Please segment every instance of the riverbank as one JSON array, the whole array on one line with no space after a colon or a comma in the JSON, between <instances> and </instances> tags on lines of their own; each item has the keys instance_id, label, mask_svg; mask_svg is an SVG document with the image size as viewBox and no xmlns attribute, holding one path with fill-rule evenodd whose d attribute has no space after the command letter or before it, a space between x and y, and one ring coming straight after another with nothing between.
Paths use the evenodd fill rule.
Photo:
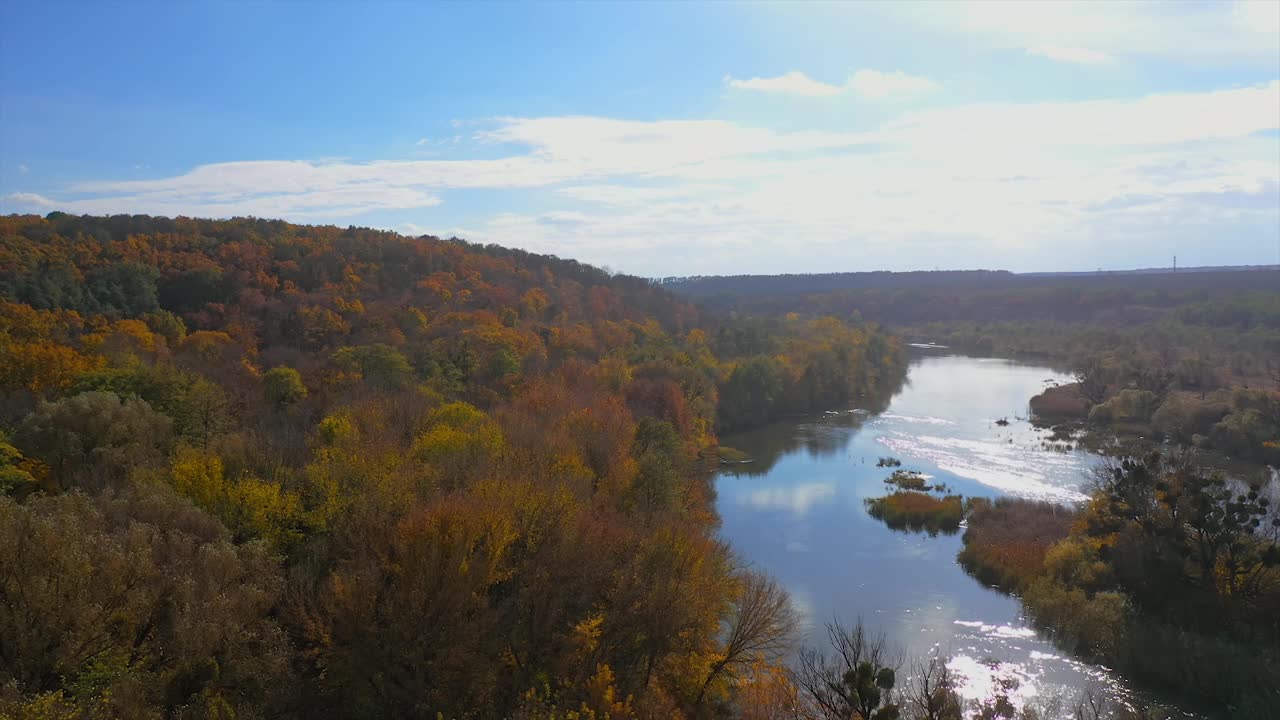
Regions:
<instances>
[{"instance_id":1,"label":"riverbank","mask_svg":"<svg viewBox=\"0 0 1280 720\"><path fill-rule=\"evenodd\" d=\"M1280 704L1280 592L1280 521L1271 505L1280 494L1280 482L1251 487L1235 484L1208 470L1154 454L1145 458L1125 460L1080 509L1008 498L977 505L969 515L959 561L975 578L1018 597L1034 622L1066 650L1086 660L1107 664L1127 677L1216 716L1236 718L1271 718Z\"/></svg>"},{"instance_id":2,"label":"riverbank","mask_svg":"<svg viewBox=\"0 0 1280 720\"><path fill-rule=\"evenodd\" d=\"M1047 388L1030 399L1028 404L1036 422L1046 426L1082 431L1088 436L1082 442L1103 451L1132 452L1152 443L1165 443L1217 453L1224 460L1245 463L1256 469L1265 466L1280 466L1280 391L1237 386L1204 392L1181 388L1171 383L1148 390L1134 384L1120 388L1117 381L1096 380L1097 387L1090 389L1086 379Z\"/></svg>"}]
</instances>

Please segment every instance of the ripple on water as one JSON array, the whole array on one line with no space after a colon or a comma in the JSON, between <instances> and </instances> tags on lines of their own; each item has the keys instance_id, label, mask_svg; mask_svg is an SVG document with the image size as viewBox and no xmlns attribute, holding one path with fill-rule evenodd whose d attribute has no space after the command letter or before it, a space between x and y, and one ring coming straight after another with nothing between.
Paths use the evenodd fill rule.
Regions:
<instances>
[{"instance_id":1,"label":"ripple on water","mask_svg":"<svg viewBox=\"0 0 1280 720\"><path fill-rule=\"evenodd\" d=\"M1019 497L1066 502L1082 501L1086 496L1078 490L1079 475L1086 466L1084 460L1067 455L1030 450L1015 443L1004 443L963 438L916 434L893 429L876 439L897 455L925 459L943 470Z\"/></svg>"}]
</instances>

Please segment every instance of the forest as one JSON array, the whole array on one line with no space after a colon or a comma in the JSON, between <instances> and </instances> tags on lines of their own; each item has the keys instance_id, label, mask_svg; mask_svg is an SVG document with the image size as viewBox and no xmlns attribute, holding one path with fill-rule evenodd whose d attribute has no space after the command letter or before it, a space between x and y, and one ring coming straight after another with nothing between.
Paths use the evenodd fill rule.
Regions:
<instances>
[{"instance_id":1,"label":"forest","mask_svg":"<svg viewBox=\"0 0 1280 720\"><path fill-rule=\"evenodd\" d=\"M800 716L889 717L894 683L889 667L830 664L811 654L809 678L835 678L803 690L781 663L796 621L785 593L720 542L708 470L718 462L716 432L890 392L906 374L903 343L873 324L805 314L761 319L712 315L642 279L613 274L573 261L462 241L247 218L218 220L53 215L0 217L0 716L20 718L667 718ZM861 630L832 636L851 644Z\"/></svg>"},{"instance_id":2,"label":"forest","mask_svg":"<svg viewBox=\"0 0 1280 720\"><path fill-rule=\"evenodd\" d=\"M938 344L976 355L1046 360L1072 370L1076 382L1027 400L1040 421L1086 423L1109 436L1145 437L1214 450L1224 455L1254 463L1280 465L1280 268L1255 268L1084 274L1016 274L1000 271L857 273L669 279L662 285L714 308L760 318L779 317L794 312L827 314L853 322L876 321L911 342Z\"/></svg>"},{"instance_id":3,"label":"forest","mask_svg":"<svg viewBox=\"0 0 1280 720\"><path fill-rule=\"evenodd\" d=\"M1280 354L1280 267L1222 270L1080 274L1015 274L1002 271L976 271L747 276L668 279L663 286L712 308L761 316L801 313L864 318L892 328L913 341L944 344L968 351L1001 355L1023 354L1062 360L1101 348L1171 348L1210 355L1237 370L1263 374Z\"/></svg>"}]
</instances>

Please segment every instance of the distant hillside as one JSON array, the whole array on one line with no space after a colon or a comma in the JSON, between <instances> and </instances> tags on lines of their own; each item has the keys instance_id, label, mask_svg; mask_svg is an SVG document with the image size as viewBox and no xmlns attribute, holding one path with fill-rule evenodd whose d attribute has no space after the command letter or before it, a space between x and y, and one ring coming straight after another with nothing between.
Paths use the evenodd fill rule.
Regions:
<instances>
[{"instance_id":1,"label":"distant hillside","mask_svg":"<svg viewBox=\"0 0 1280 720\"><path fill-rule=\"evenodd\" d=\"M1073 287L1083 289L1163 290L1183 292L1193 290L1237 292L1243 290L1280 291L1280 265L1181 268L1176 271L1166 268L1138 269L1125 271L1017 273L1001 270L937 271L890 272L886 271L800 274L672 277L660 278L654 282L675 292L694 298L710 298L722 295L796 295L870 289L946 288L983 290Z\"/></svg>"},{"instance_id":2,"label":"distant hillside","mask_svg":"<svg viewBox=\"0 0 1280 720\"><path fill-rule=\"evenodd\" d=\"M1067 361L1101 350L1119 353L1161 352L1169 363L1187 357L1229 368L1232 375L1260 382L1280 366L1280 266L1135 270L1126 272L1017 274L1005 271L887 272L836 273L805 275L754 275L663 279L661 285L708 308L744 317L825 316L884 324L911 341L934 342L980 354L1033 354Z\"/></svg>"}]
</instances>

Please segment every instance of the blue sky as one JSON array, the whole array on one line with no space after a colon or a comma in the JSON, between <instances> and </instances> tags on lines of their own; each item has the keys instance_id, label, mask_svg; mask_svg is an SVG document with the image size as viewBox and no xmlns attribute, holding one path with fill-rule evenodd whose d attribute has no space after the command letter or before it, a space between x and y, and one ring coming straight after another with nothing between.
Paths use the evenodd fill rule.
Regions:
<instances>
[{"instance_id":1,"label":"blue sky","mask_svg":"<svg viewBox=\"0 0 1280 720\"><path fill-rule=\"evenodd\" d=\"M1276 263L1280 252L1280 3L1019 4L971 2L873 4L731 3L22 3L0 0L0 211L283 217L297 222L365 225L528 247L643 275L985 267L1037 271L1164 265L1175 252L1181 264Z\"/></svg>"}]
</instances>

